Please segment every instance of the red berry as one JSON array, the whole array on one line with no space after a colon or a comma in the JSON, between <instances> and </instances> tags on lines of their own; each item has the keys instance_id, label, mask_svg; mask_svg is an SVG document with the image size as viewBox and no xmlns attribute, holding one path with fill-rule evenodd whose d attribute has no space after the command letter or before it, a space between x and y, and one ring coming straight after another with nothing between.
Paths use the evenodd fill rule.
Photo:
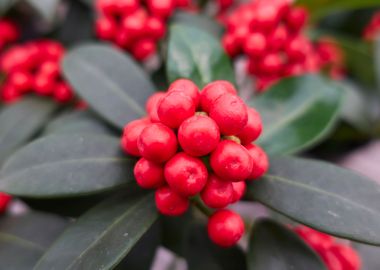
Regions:
<instances>
[{"instance_id":1,"label":"red berry","mask_svg":"<svg viewBox=\"0 0 380 270\"><path fill-rule=\"evenodd\" d=\"M209 112L215 101L224 94L228 93L236 95L236 91L234 87L230 82L221 80L220 80L209 83L205 86L201 92L200 99L201 107L203 111L208 112Z\"/></svg>"},{"instance_id":2,"label":"red berry","mask_svg":"<svg viewBox=\"0 0 380 270\"><path fill-rule=\"evenodd\" d=\"M238 201L244 196L246 189L246 183L243 181L239 181L241 182L232 182L233 190L233 197L230 203L234 203Z\"/></svg>"},{"instance_id":3,"label":"red berry","mask_svg":"<svg viewBox=\"0 0 380 270\"><path fill-rule=\"evenodd\" d=\"M240 49L238 45L237 41L234 35L230 34L227 34L223 36L222 41L222 45L226 53L231 57L233 57L239 54Z\"/></svg>"},{"instance_id":4,"label":"red berry","mask_svg":"<svg viewBox=\"0 0 380 270\"><path fill-rule=\"evenodd\" d=\"M268 40L268 44L269 48L273 51L277 51L283 49L285 46L288 40L288 33L286 28L284 25L280 25L269 35Z\"/></svg>"},{"instance_id":5,"label":"red berry","mask_svg":"<svg viewBox=\"0 0 380 270\"><path fill-rule=\"evenodd\" d=\"M319 254L329 270L346 270L343 266L342 264L335 254L328 249L320 252L319 253Z\"/></svg>"},{"instance_id":6,"label":"red berry","mask_svg":"<svg viewBox=\"0 0 380 270\"><path fill-rule=\"evenodd\" d=\"M166 186L165 186L156 190L155 195L155 200L156 206L159 212L165 215L170 216L178 216L184 214L187 210L189 206L189 200L186 198L181 196L176 193L170 188Z\"/></svg>"},{"instance_id":7,"label":"red berry","mask_svg":"<svg viewBox=\"0 0 380 270\"><path fill-rule=\"evenodd\" d=\"M182 92L176 91L168 92L165 97L162 98L158 105L157 113L159 118L162 123L171 128L178 128L184 120L194 115L196 107L194 101L187 95Z\"/></svg>"},{"instance_id":8,"label":"red berry","mask_svg":"<svg viewBox=\"0 0 380 270\"><path fill-rule=\"evenodd\" d=\"M117 0L116 2L115 0L116 6L116 7L120 13L121 12L124 15L130 14L134 12L138 8L139 4L139 1L137 0Z\"/></svg>"},{"instance_id":9,"label":"red berry","mask_svg":"<svg viewBox=\"0 0 380 270\"><path fill-rule=\"evenodd\" d=\"M5 193L0 192L0 213L4 213L6 210L12 198L11 196Z\"/></svg>"},{"instance_id":10,"label":"red berry","mask_svg":"<svg viewBox=\"0 0 380 270\"><path fill-rule=\"evenodd\" d=\"M252 26L251 24L252 29L257 28L265 30L270 30L274 28L277 24L279 22L280 16L278 8L274 5L264 2L260 2L262 3L256 10L256 14L253 21Z\"/></svg>"},{"instance_id":11,"label":"red berry","mask_svg":"<svg viewBox=\"0 0 380 270\"><path fill-rule=\"evenodd\" d=\"M305 8L299 7L294 7L296 8L292 8L288 13L286 17L286 22L289 28L290 27L293 31L297 32L301 29L303 28L307 21L308 17L308 12Z\"/></svg>"},{"instance_id":12,"label":"red berry","mask_svg":"<svg viewBox=\"0 0 380 270\"><path fill-rule=\"evenodd\" d=\"M289 41L287 44L286 49L286 53L288 57L291 61L304 61L304 60L306 56L305 49L307 46L307 42L304 37L298 36Z\"/></svg>"},{"instance_id":13,"label":"red berry","mask_svg":"<svg viewBox=\"0 0 380 270\"><path fill-rule=\"evenodd\" d=\"M299 226L294 229L294 230L297 234L315 250L318 252L322 252L323 251L328 250L332 247L334 240L332 236L320 232L305 226Z\"/></svg>"},{"instance_id":14,"label":"red berry","mask_svg":"<svg viewBox=\"0 0 380 270\"><path fill-rule=\"evenodd\" d=\"M239 25L233 33L236 44L238 48L241 48L245 42L247 37L249 33L249 30L247 26L243 25Z\"/></svg>"},{"instance_id":15,"label":"red berry","mask_svg":"<svg viewBox=\"0 0 380 270\"><path fill-rule=\"evenodd\" d=\"M152 122L160 122L160 121L157 114L157 110L158 104L163 97L166 96L166 93L162 92L158 92L149 97L146 103L146 110Z\"/></svg>"},{"instance_id":16,"label":"red berry","mask_svg":"<svg viewBox=\"0 0 380 270\"><path fill-rule=\"evenodd\" d=\"M211 118L216 122L220 129L220 132L225 135L235 135L240 133L243 129L247 123L248 119L247 107L241 99L237 96L229 93L225 93L217 99L215 100L210 109L209 113Z\"/></svg>"},{"instance_id":17,"label":"red berry","mask_svg":"<svg viewBox=\"0 0 380 270\"><path fill-rule=\"evenodd\" d=\"M188 154L194 156L204 156L212 152L217 146L219 142L220 138L219 128L213 119L207 116L203 115L194 115L183 122L179 128L178 133L178 139L181 146L184 151Z\"/></svg>"},{"instance_id":18,"label":"red berry","mask_svg":"<svg viewBox=\"0 0 380 270\"><path fill-rule=\"evenodd\" d=\"M123 134L121 142L121 145L124 151L128 154L135 156L140 156L140 153L138 149L137 142L140 135L144 128L148 126L150 123L149 119L144 118L142 119L135 120L129 123L124 127Z\"/></svg>"},{"instance_id":19,"label":"red berry","mask_svg":"<svg viewBox=\"0 0 380 270\"><path fill-rule=\"evenodd\" d=\"M211 240L216 244L222 247L230 247L235 245L240 239L243 236L245 228L244 227L244 223L241 217L237 214L229 210L219 210L212 215L209 219L208 224L208 234Z\"/></svg>"},{"instance_id":20,"label":"red berry","mask_svg":"<svg viewBox=\"0 0 380 270\"><path fill-rule=\"evenodd\" d=\"M263 58L260 66L260 70L265 73L270 74L274 74L278 73L281 69L283 61L280 55L275 53L271 53L269 54L268 54Z\"/></svg>"},{"instance_id":21,"label":"red berry","mask_svg":"<svg viewBox=\"0 0 380 270\"><path fill-rule=\"evenodd\" d=\"M55 88L54 92L54 96L55 100L61 103L65 103L70 101L73 99L74 95L69 85L65 83L58 83Z\"/></svg>"},{"instance_id":22,"label":"red berry","mask_svg":"<svg viewBox=\"0 0 380 270\"><path fill-rule=\"evenodd\" d=\"M44 95L49 95L53 93L56 85L55 81L48 76L47 76L43 74L40 74L35 77L34 85L34 89L37 94Z\"/></svg>"},{"instance_id":23,"label":"red berry","mask_svg":"<svg viewBox=\"0 0 380 270\"><path fill-rule=\"evenodd\" d=\"M96 8L102 13L108 16L113 16L116 12L117 14L118 9L117 5L117 1L113 0L97 0L96 3Z\"/></svg>"},{"instance_id":24,"label":"red berry","mask_svg":"<svg viewBox=\"0 0 380 270\"><path fill-rule=\"evenodd\" d=\"M144 158L141 158L136 164L134 168L134 175L137 182L139 186L146 189L150 189L157 188L164 185L165 184L164 171L163 167L160 165L150 161Z\"/></svg>"},{"instance_id":25,"label":"red berry","mask_svg":"<svg viewBox=\"0 0 380 270\"><path fill-rule=\"evenodd\" d=\"M146 19L144 15L139 15L143 13L137 12L136 12L131 15L124 17L124 18L121 23L122 28L125 30L129 37L134 38L141 36L144 30Z\"/></svg>"},{"instance_id":26,"label":"red berry","mask_svg":"<svg viewBox=\"0 0 380 270\"><path fill-rule=\"evenodd\" d=\"M156 46L154 41L149 39L142 39L138 41L132 46L132 53L134 57L138 60L144 60L148 58L149 56L153 55L156 51Z\"/></svg>"},{"instance_id":27,"label":"red berry","mask_svg":"<svg viewBox=\"0 0 380 270\"><path fill-rule=\"evenodd\" d=\"M248 108L248 121L246 125L243 129L242 132L237 135L241 141L242 145L248 144L257 139L260 135L262 131L262 123L260 115L256 110L252 108Z\"/></svg>"},{"instance_id":28,"label":"red berry","mask_svg":"<svg viewBox=\"0 0 380 270\"><path fill-rule=\"evenodd\" d=\"M166 161L173 157L177 150L177 142L176 137L173 131L169 128L159 123L150 124L143 129L138 139L137 144L141 156L147 159L157 163L161 163Z\"/></svg>"},{"instance_id":29,"label":"red berry","mask_svg":"<svg viewBox=\"0 0 380 270\"><path fill-rule=\"evenodd\" d=\"M232 183L220 180L216 175L210 174L207 183L202 192L201 197L203 201L208 207L215 208L224 208L232 201L234 193Z\"/></svg>"},{"instance_id":30,"label":"red berry","mask_svg":"<svg viewBox=\"0 0 380 270\"><path fill-rule=\"evenodd\" d=\"M161 18L165 18L169 17L172 13L174 9L174 1L172 0L147 0L147 4L150 11L153 15Z\"/></svg>"},{"instance_id":31,"label":"red berry","mask_svg":"<svg viewBox=\"0 0 380 270\"><path fill-rule=\"evenodd\" d=\"M60 74L60 70L59 63L56 61L47 61L42 63L39 70L39 74L50 77L52 79L53 79L57 78Z\"/></svg>"},{"instance_id":32,"label":"red berry","mask_svg":"<svg viewBox=\"0 0 380 270\"><path fill-rule=\"evenodd\" d=\"M361 268L361 262L360 258L357 253L352 247L341 244L334 244L330 249L330 250L338 259L341 263L343 267L344 270L357 270Z\"/></svg>"},{"instance_id":33,"label":"red berry","mask_svg":"<svg viewBox=\"0 0 380 270\"><path fill-rule=\"evenodd\" d=\"M200 98L199 88L191 81L187 79L179 79L173 82L172 82L168 90L168 92L174 92L176 91L181 92L186 95L190 97L193 101L195 105L195 107L199 107L198 106Z\"/></svg>"},{"instance_id":34,"label":"red berry","mask_svg":"<svg viewBox=\"0 0 380 270\"><path fill-rule=\"evenodd\" d=\"M210 159L210 164L216 175L227 181L238 182L246 180L252 172L252 164L253 166L252 158L247 150L241 145L233 141L229 140L225 140L220 142L217 147L212 153Z\"/></svg>"},{"instance_id":35,"label":"red berry","mask_svg":"<svg viewBox=\"0 0 380 270\"><path fill-rule=\"evenodd\" d=\"M256 145L250 144L245 146L249 153L252 158L253 164L252 171L249 177L248 176L249 180L257 179L264 175L268 170L269 166L269 162L268 157L264 150L258 146Z\"/></svg>"},{"instance_id":36,"label":"red berry","mask_svg":"<svg viewBox=\"0 0 380 270\"><path fill-rule=\"evenodd\" d=\"M5 84L1 89L1 98L3 102L8 104L12 103L16 101L20 98L20 94L14 86L10 84Z\"/></svg>"},{"instance_id":37,"label":"red berry","mask_svg":"<svg viewBox=\"0 0 380 270\"><path fill-rule=\"evenodd\" d=\"M253 33L249 34L243 46L243 49L246 54L250 56L262 56L265 52L267 48L267 41L265 35L261 33Z\"/></svg>"},{"instance_id":38,"label":"red berry","mask_svg":"<svg viewBox=\"0 0 380 270\"><path fill-rule=\"evenodd\" d=\"M182 152L177 154L166 163L164 170L165 178L170 187L175 191L181 195L186 197L195 195L201 191L204 187L207 181L208 174L207 169L201 160L197 158L188 155Z\"/></svg>"},{"instance_id":39,"label":"red berry","mask_svg":"<svg viewBox=\"0 0 380 270\"><path fill-rule=\"evenodd\" d=\"M113 20L107 17L103 17L96 20L96 32L97 36L101 39L108 40L112 40L116 35L118 30L116 25Z\"/></svg>"},{"instance_id":40,"label":"red berry","mask_svg":"<svg viewBox=\"0 0 380 270\"><path fill-rule=\"evenodd\" d=\"M33 86L33 78L29 73L22 71L17 71L10 73L9 79L9 83L13 85L19 92L26 92L32 88Z\"/></svg>"},{"instance_id":41,"label":"red berry","mask_svg":"<svg viewBox=\"0 0 380 270\"><path fill-rule=\"evenodd\" d=\"M165 26L162 20L158 18L154 17L149 17L146 22L146 30L152 38L157 40L161 38L165 35Z\"/></svg>"}]
</instances>

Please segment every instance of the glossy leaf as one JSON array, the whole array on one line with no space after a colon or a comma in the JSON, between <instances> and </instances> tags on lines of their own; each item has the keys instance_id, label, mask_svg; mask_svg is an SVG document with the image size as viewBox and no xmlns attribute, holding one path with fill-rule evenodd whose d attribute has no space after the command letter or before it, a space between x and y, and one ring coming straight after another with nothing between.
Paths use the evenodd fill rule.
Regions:
<instances>
[{"instance_id":1,"label":"glossy leaf","mask_svg":"<svg viewBox=\"0 0 380 270\"><path fill-rule=\"evenodd\" d=\"M270 171L260 180L250 184L248 189L247 198L256 200L288 217L315 229L343 238L375 245L380 245L380 187L377 183L350 171L325 162L289 157L278 157L271 159Z\"/></svg>"},{"instance_id":2,"label":"glossy leaf","mask_svg":"<svg viewBox=\"0 0 380 270\"><path fill-rule=\"evenodd\" d=\"M4 216L0 218L0 257L2 269L23 270L30 270L33 265L37 262L44 252L63 230L67 224L66 220L56 216L35 212L30 212L19 216Z\"/></svg>"},{"instance_id":3,"label":"glossy leaf","mask_svg":"<svg viewBox=\"0 0 380 270\"><path fill-rule=\"evenodd\" d=\"M58 105L48 99L36 98L31 98L27 97L13 104L2 107L0 111L0 164L12 153L19 147L25 143L40 130L57 109Z\"/></svg>"},{"instance_id":4,"label":"glossy leaf","mask_svg":"<svg viewBox=\"0 0 380 270\"><path fill-rule=\"evenodd\" d=\"M167 55L167 76L169 83L179 78L189 78L200 87L212 81L222 79L234 82L234 72L230 61L222 48L219 40L203 30L182 24L175 24L170 27L169 41Z\"/></svg>"},{"instance_id":5,"label":"glossy leaf","mask_svg":"<svg viewBox=\"0 0 380 270\"><path fill-rule=\"evenodd\" d=\"M185 256L190 270L233 270L237 269L242 270L246 269L246 264L244 254L238 246L227 249L221 248L211 242L207 234L207 229L205 225L193 224L187 234L187 241L185 251Z\"/></svg>"},{"instance_id":6,"label":"glossy leaf","mask_svg":"<svg viewBox=\"0 0 380 270\"><path fill-rule=\"evenodd\" d=\"M327 270L319 257L312 251L308 245L293 232L275 221L267 219L263 219L256 222L250 236L249 247L247 256L248 268L250 270L290 270L297 269L320 270Z\"/></svg>"},{"instance_id":7,"label":"glossy leaf","mask_svg":"<svg viewBox=\"0 0 380 270\"><path fill-rule=\"evenodd\" d=\"M348 10L373 7L379 6L379 0L326 0L322 1L308 0L297 0L295 4L301 5L307 7L311 14L315 18L319 18L323 16L327 15L333 12L344 10Z\"/></svg>"},{"instance_id":8,"label":"glossy leaf","mask_svg":"<svg viewBox=\"0 0 380 270\"><path fill-rule=\"evenodd\" d=\"M41 259L34 269L39 270L64 269L68 270L81 269L113 269L128 253L154 222L158 216L156 211L152 194L146 195L137 194L136 196L118 196L110 199L92 209L81 217L72 225L68 228Z\"/></svg>"},{"instance_id":9,"label":"glossy leaf","mask_svg":"<svg viewBox=\"0 0 380 270\"><path fill-rule=\"evenodd\" d=\"M77 47L70 51L65 57L63 61L63 71L65 76L78 93L101 116L112 124L121 129L129 122L144 115L145 113L144 108L146 100L154 92L154 87L145 73L131 58L120 51L108 45L92 44Z\"/></svg>"},{"instance_id":10,"label":"glossy leaf","mask_svg":"<svg viewBox=\"0 0 380 270\"><path fill-rule=\"evenodd\" d=\"M44 131L45 134L81 134L112 134L111 129L100 119L90 111L77 111L71 112L62 114L51 121L46 127Z\"/></svg>"},{"instance_id":11,"label":"glossy leaf","mask_svg":"<svg viewBox=\"0 0 380 270\"><path fill-rule=\"evenodd\" d=\"M263 120L264 130L258 142L269 154L285 154L299 152L314 145L324 139L332 129L338 118L343 96L343 91L337 84L329 80L319 76L309 75L295 77L284 79L272 87L255 99L248 103L259 111Z\"/></svg>"},{"instance_id":12,"label":"glossy leaf","mask_svg":"<svg viewBox=\"0 0 380 270\"><path fill-rule=\"evenodd\" d=\"M14 154L5 164L0 176L0 190L18 196L32 198L59 198L66 197L81 196L100 193L120 188L129 184L134 183L133 173L134 159L127 156L121 152L118 138L102 135L93 135L85 134L83 135L73 134L67 135L53 135L42 138L30 144Z\"/></svg>"},{"instance_id":13,"label":"glossy leaf","mask_svg":"<svg viewBox=\"0 0 380 270\"><path fill-rule=\"evenodd\" d=\"M48 21L52 21L55 17L57 13L59 4L60 4L61 0L24 0L33 7L44 19Z\"/></svg>"}]
</instances>

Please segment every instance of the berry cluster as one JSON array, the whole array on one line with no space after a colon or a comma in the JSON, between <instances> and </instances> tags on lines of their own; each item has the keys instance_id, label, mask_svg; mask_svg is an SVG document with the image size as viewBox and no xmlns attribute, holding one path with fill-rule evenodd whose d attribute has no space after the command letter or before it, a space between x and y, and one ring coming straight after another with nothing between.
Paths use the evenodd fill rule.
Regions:
<instances>
[{"instance_id":1,"label":"berry cluster","mask_svg":"<svg viewBox=\"0 0 380 270\"><path fill-rule=\"evenodd\" d=\"M233 85L226 81L215 81L205 86L201 92L193 82L185 79L181 79L172 83L166 93L159 92L151 96L145 105L149 117L133 121L125 127L122 139L122 147L128 154L141 157L135 166L134 173L137 183L143 188L156 189L156 205L159 211L165 215L174 216L183 214L189 207L190 198L199 194L204 204L211 208L221 209L241 199L246 189L246 179L252 180L260 177L268 170L268 159L266 153L259 147L251 143L258 138L262 130L262 124L259 114L252 108L247 107L243 101L239 98ZM244 224L238 215L228 210L220 210L210 217L208 228L210 238L216 243L222 246L230 246L236 243L244 232Z\"/></svg>"},{"instance_id":2,"label":"berry cluster","mask_svg":"<svg viewBox=\"0 0 380 270\"><path fill-rule=\"evenodd\" d=\"M331 236L312 229L304 226L299 226L294 228L294 231L320 256L326 265L329 270L359 270L361 267L361 261L359 256L355 250L349 246L338 242Z\"/></svg>"},{"instance_id":3,"label":"berry cluster","mask_svg":"<svg viewBox=\"0 0 380 270\"><path fill-rule=\"evenodd\" d=\"M374 14L369 23L365 28L363 32L363 36L365 40L369 41L373 41L377 38L380 33L380 12L378 12Z\"/></svg>"},{"instance_id":4,"label":"berry cluster","mask_svg":"<svg viewBox=\"0 0 380 270\"><path fill-rule=\"evenodd\" d=\"M176 8L181 8L188 7L190 0L146 0L142 1L136 0L97 0L96 5L97 10L100 15L96 22L96 33L99 38L105 40L112 41L120 47L131 52L137 60L143 60L155 53L157 49L155 44L165 35L166 29L166 22L173 13Z\"/></svg>"},{"instance_id":5,"label":"berry cluster","mask_svg":"<svg viewBox=\"0 0 380 270\"><path fill-rule=\"evenodd\" d=\"M13 22L6 19L0 19L0 50L1 50L8 44L17 40L19 36L19 31L17 27Z\"/></svg>"},{"instance_id":6,"label":"berry cluster","mask_svg":"<svg viewBox=\"0 0 380 270\"><path fill-rule=\"evenodd\" d=\"M222 44L228 54L232 57L242 54L246 56L247 60L247 72L256 78L256 90L263 91L279 79L285 77L318 72L323 68L327 67L336 62L331 62L331 59L320 59L320 54L311 41L304 32L308 17L308 12L303 7L292 7L290 1L284 0L267 1L265 0L260 0L241 5L228 16L224 21L226 28L226 32L222 39ZM322 57L325 57L324 52L325 48L321 44ZM333 61L337 61L334 57Z\"/></svg>"},{"instance_id":7,"label":"berry cluster","mask_svg":"<svg viewBox=\"0 0 380 270\"><path fill-rule=\"evenodd\" d=\"M45 96L52 96L57 102L64 103L73 100L73 93L69 85L61 78L60 61L64 53L64 49L61 44L54 41L46 40L41 40L37 41L32 41L24 44L11 47L0 56L0 70L5 76L5 80L0 88L1 100L8 103L16 100L25 94L31 92Z\"/></svg>"}]
</instances>

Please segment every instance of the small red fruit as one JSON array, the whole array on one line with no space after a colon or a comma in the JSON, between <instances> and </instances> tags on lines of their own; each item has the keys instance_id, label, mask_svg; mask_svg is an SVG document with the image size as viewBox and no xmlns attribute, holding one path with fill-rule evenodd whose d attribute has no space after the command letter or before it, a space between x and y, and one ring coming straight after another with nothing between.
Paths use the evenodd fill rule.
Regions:
<instances>
[{"instance_id":1,"label":"small red fruit","mask_svg":"<svg viewBox=\"0 0 380 270\"><path fill-rule=\"evenodd\" d=\"M361 262L360 258L357 253L352 247L340 244L335 244L330 249L333 254L338 258L342 265L344 270L356 270L361 268Z\"/></svg>"},{"instance_id":2,"label":"small red fruit","mask_svg":"<svg viewBox=\"0 0 380 270\"><path fill-rule=\"evenodd\" d=\"M229 82L228 81L218 80L220 81L215 81L210 83L205 86L201 92L200 99L201 107L203 111L208 112L209 112L215 101L224 94L226 93L230 93L231 94L236 95L236 90L233 85Z\"/></svg>"},{"instance_id":3,"label":"small red fruit","mask_svg":"<svg viewBox=\"0 0 380 270\"><path fill-rule=\"evenodd\" d=\"M134 168L134 175L137 182L139 186L146 189L150 189L157 188L164 185L165 183L164 174L164 170L162 166L153 162L150 161L144 158L141 158L136 164Z\"/></svg>"},{"instance_id":4,"label":"small red fruit","mask_svg":"<svg viewBox=\"0 0 380 270\"><path fill-rule=\"evenodd\" d=\"M244 196L246 189L246 183L243 181L239 182L232 182L233 190L233 197L230 203L234 203L238 201Z\"/></svg>"},{"instance_id":5,"label":"small red fruit","mask_svg":"<svg viewBox=\"0 0 380 270\"><path fill-rule=\"evenodd\" d=\"M186 153L192 156L204 156L212 152L216 148L218 144L220 139L220 135L219 128L213 119L207 116L203 115L194 115L183 122L179 128L178 133L178 139L181 146Z\"/></svg>"},{"instance_id":6,"label":"small red fruit","mask_svg":"<svg viewBox=\"0 0 380 270\"><path fill-rule=\"evenodd\" d=\"M179 79L171 83L171 84L168 90L168 92L172 92L177 91L181 92L190 97L193 101L195 105L195 107L198 107L199 102L200 98L199 88L191 81L187 79Z\"/></svg>"},{"instance_id":7,"label":"small red fruit","mask_svg":"<svg viewBox=\"0 0 380 270\"><path fill-rule=\"evenodd\" d=\"M138 60L144 60L148 58L150 56L154 54L156 50L156 46L154 41L150 39L142 39L138 41L132 46L132 53L134 57Z\"/></svg>"},{"instance_id":8,"label":"small red fruit","mask_svg":"<svg viewBox=\"0 0 380 270\"><path fill-rule=\"evenodd\" d=\"M212 215L209 219L208 224L208 234L211 240L216 244L222 247L230 247L235 245L240 239L244 233L245 229L244 227L244 223L241 217L237 214L232 211L228 210L219 210Z\"/></svg>"},{"instance_id":9,"label":"small red fruit","mask_svg":"<svg viewBox=\"0 0 380 270\"><path fill-rule=\"evenodd\" d=\"M140 135L144 128L148 126L150 123L149 119L143 118L145 119L141 119L135 120L129 123L124 127L123 134L121 142L122 149L128 154L135 156L140 156L140 153L138 149L137 142Z\"/></svg>"},{"instance_id":10,"label":"small red fruit","mask_svg":"<svg viewBox=\"0 0 380 270\"><path fill-rule=\"evenodd\" d=\"M260 135L262 131L262 123L260 115L256 110L252 108L248 108L248 121L245 127L243 128L242 132L237 135L241 141L242 144L244 145L248 144L257 139Z\"/></svg>"},{"instance_id":11,"label":"small red fruit","mask_svg":"<svg viewBox=\"0 0 380 270\"><path fill-rule=\"evenodd\" d=\"M96 32L97 36L101 39L107 40L111 40L116 36L117 32L117 27L113 20L107 17L101 17L103 18L99 18L96 22Z\"/></svg>"},{"instance_id":12,"label":"small red fruit","mask_svg":"<svg viewBox=\"0 0 380 270\"><path fill-rule=\"evenodd\" d=\"M166 96L162 98L158 105L157 113L159 118L162 123L171 128L177 128L181 125L183 121L195 114L195 109L196 109L194 101L187 95L182 92L176 91L168 92Z\"/></svg>"},{"instance_id":13,"label":"small red fruit","mask_svg":"<svg viewBox=\"0 0 380 270\"><path fill-rule=\"evenodd\" d=\"M251 33L247 38L244 44L243 45L243 49L246 54L250 56L257 56L255 57L261 56L264 54L267 48L267 41L265 35L261 33Z\"/></svg>"},{"instance_id":14,"label":"small red fruit","mask_svg":"<svg viewBox=\"0 0 380 270\"><path fill-rule=\"evenodd\" d=\"M235 135L240 133L246 125L248 120L247 106L245 104L238 96L229 93L225 93L217 99L215 101L212 105L209 113L211 118L216 122L220 129L220 132L225 135Z\"/></svg>"},{"instance_id":15,"label":"small red fruit","mask_svg":"<svg viewBox=\"0 0 380 270\"><path fill-rule=\"evenodd\" d=\"M217 147L212 153L210 159L210 164L216 175L227 181L238 182L246 180L251 174L253 165L252 158L247 150L241 145L233 141L229 140L225 140L220 142Z\"/></svg>"},{"instance_id":16,"label":"small red fruit","mask_svg":"<svg viewBox=\"0 0 380 270\"><path fill-rule=\"evenodd\" d=\"M59 83L57 83L55 88L54 91L54 98L57 102L64 103L71 101L73 99L74 95L69 85L65 83L61 82Z\"/></svg>"},{"instance_id":17,"label":"small red fruit","mask_svg":"<svg viewBox=\"0 0 380 270\"><path fill-rule=\"evenodd\" d=\"M202 192L201 197L203 201L208 207L215 208L223 208L227 206L233 200L234 194L232 183L220 180L217 176L211 174L208 179L207 183Z\"/></svg>"},{"instance_id":18,"label":"small red fruit","mask_svg":"<svg viewBox=\"0 0 380 270\"><path fill-rule=\"evenodd\" d=\"M165 18L169 17L172 13L174 9L174 0L147 0L147 4L150 11L153 15L161 18Z\"/></svg>"},{"instance_id":19,"label":"small red fruit","mask_svg":"<svg viewBox=\"0 0 380 270\"><path fill-rule=\"evenodd\" d=\"M175 155L177 148L177 142L176 137L173 131L169 128L162 124L159 123L149 124L149 125L143 129L138 139L137 144L140 154L143 157L154 162L159 163L165 162Z\"/></svg>"},{"instance_id":20,"label":"small red fruit","mask_svg":"<svg viewBox=\"0 0 380 270\"><path fill-rule=\"evenodd\" d=\"M267 155L263 149L256 145L250 144L245 146L249 153L252 158L253 165L251 175L247 178L250 180L258 179L259 178L265 174L268 170L269 166L269 160Z\"/></svg>"},{"instance_id":21,"label":"small red fruit","mask_svg":"<svg viewBox=\"0 0 380 270\"><path fill-rule=\"evenodd\" d=\"M165 186L156 190L155 195L155 200L156 206L159 212L165 215L170 216L178 216L184 214L187 210L189 206L189 200L186 198L179 195L170 188L170 187Z\"/></svg>"},{"instance_id":22,"label":"small red fruit","mask_svg":"<svg viewBox=\"0 0 380 270\"><path fill-rule=\"evenodd\" d=\"M301 29L303 28L307 21L308 17L308 11L304 8L300 7L296 7L289 10L289 11L286 17L286 21L289 28L290 27L293 31L297 32Z\"/></svg>"},{"instance_id":23,"label":"small red fruit","mask_svg":"<svg viewBox=\"0 0 380 270\"><path fill-rule=\"evenodd\" d=\"M166 93L162 92L158 92L149 97L149 98L146 103L146 110L152 122L160 122L159 118L158 117L157 110L158 104L165 95L166 97Z\"/></svg>"},{"instance_id":24,"label":"small red fruit","mask_svg":"<svg viewBox=\"0 0 380 270\"><path fill-rule=\"evenodd\" d=\"M207 169L201 160L197 158L188 155L182 152L177 154L166 163L164 170L165 179L171 188L178 193L183 196L193 196L200 192L204 187L207 181L208 175Z\"/></svg>"}]
</instances>

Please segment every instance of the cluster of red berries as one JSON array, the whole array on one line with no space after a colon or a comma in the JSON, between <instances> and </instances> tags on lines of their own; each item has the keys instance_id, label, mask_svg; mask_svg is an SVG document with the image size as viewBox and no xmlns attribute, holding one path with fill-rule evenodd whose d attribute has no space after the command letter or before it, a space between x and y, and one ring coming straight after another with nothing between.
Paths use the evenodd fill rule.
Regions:
<instances>
[{"instance_id":1,"label":"cluster of red berries","mask_svg":"<svg viewBox=\"0 0 380 270\"><path fill-rule=\"evenodd\" d=\"M308 17L308 11L301 7L292 7L291 1L283 0L268 1L264 0L259 0L241 5L235 10L225 19L226 33L222 39L222 44L228 54L233 57L243 53L247 58L247 72L256 78L256 89L261 92L279 79L285 77L318 72L326 63L319 62L319 55L316 51L313 44L304 32Z\"/></svg>"},{"instance_id":2,"label":"cluster of red berries","mask_svg":"<svg viewBox=\"0 0 380 270\"><path fill-rule=\"evenodd\" d=\"M184 8L190 6L190 0L146 0L142 1L138 0L97 0L96 7L100 15L96 22L96 33L99 38L105 40L112 41L120 47L131 52L134 57L138 60L143 60L155 53L157 49L156 44L165 34L167 28L166 23L176 8Z\"/></svg>"},{"instance_id":3,"label":"cluster of red berries","mask_svg":"<svg viewBox=\"0 0 380 270\"><path fill-rule=\"evenodd\" d=\"M363 32L363 36L365 40L370 41L372 41L376 39L380 33L380 12L378 12L374 14L369 23L365 28Z\"/></svg>"},{"instance_id":4,"label":"cluster of red berries","mask_svg":"<svg viewBox=\"0 0 380 270\"><path fill-rule=\"evenodd\" d=\"M322 259L329 270L359 270L361 267L361 261L359 256L355 250L351 247L345 244L337 242L335 238L331 236L312 229L308 227L302 226L294 227L294 231L316 252Z\"/></svg>"},{"instance_id":5,"label":"cluster of red berries","mask_svg":"<svg viewBox=\"0 0 380 270\"><path fill-rule=\"evenodd\" d=\"M163 215L175 216L183 214L189 207L190 198L199 194L204 204L211 208L221 209L241 199L246 189L245 180L252 180L260 177L268 170L268 159L266 153L258 146L251 143L258 138L262 130L262 123L259 114L252 108L247 107L245 103L239 98L233 85L226 81L215 81L205 86L201 92L192 81L185 79L179 79L171 84L167 92L159 92L151 96L148 100L146 106L148 117L133 121L125 126L121 144L126 153L142 158L135 164L134 173L137 183L143 188L156 189L156 206ZM244 232L244 225L239 215L227 210L220 210L210 217L208 227L210 238L216 243L225 247L233 245L238 241Z\"/></svg>"},{"instance_id":6,"label":"cluster of red berries","mask_svg":"<svg viewBox=\"0 0 380 270\"><path fill-rule=\"evenodd\" d=\"M60 61L65 51L61 44L50 40L40 40L38 41L33 41L23 44L11 47L0 56L0 72L5 75L5 80L1 86L0 91L2 101L7 103L15 101L25 94L33 92L39 95L48 96L52 96L57 102L64 103L73 100L73 93L69 85L61 78Z\"/></svg>"},{"instance_id":7,"label":"cluster of red berries","mask_svg":"<svg viewBox=\"0 0 380 270\"><path fill-rule=\"evenodd\" d=\"M19 36L19 31L17 27L12 21L5 19L0 19L0 50L1 50L8 44L17 40Z\"/></svg>"}]
</instances>

